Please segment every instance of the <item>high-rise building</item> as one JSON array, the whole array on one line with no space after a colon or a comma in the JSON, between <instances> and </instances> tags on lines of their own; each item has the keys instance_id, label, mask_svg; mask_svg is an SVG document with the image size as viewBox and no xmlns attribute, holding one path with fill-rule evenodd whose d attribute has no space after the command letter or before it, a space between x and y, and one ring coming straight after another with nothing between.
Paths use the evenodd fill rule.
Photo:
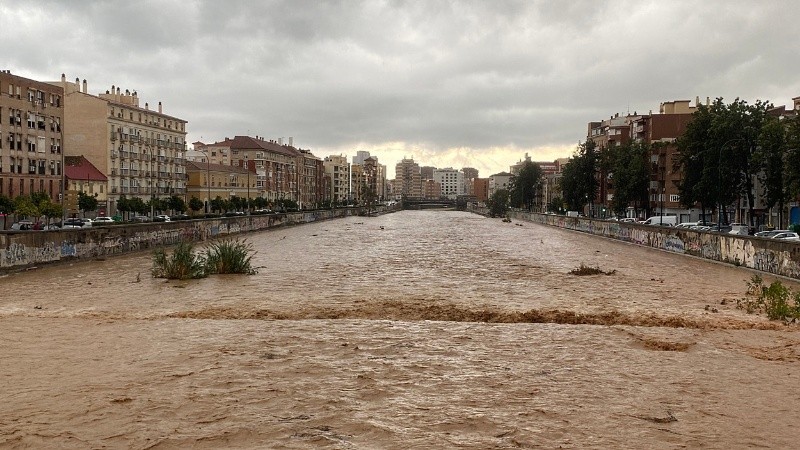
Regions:
<instances>
[{"instance_id":1,"label":"high-rise building","mask_svg":"<svg viewBox=\"0 0 800 450\"><path fill-rule=\"evenodd\" d=\"M436 169L436 167L428 166L424 166L420 167L420 172L421 180L430 180L434 179L434 172Z\"/></svg>"},{"instance_id":2,"label":"high-rise building","mask_svg":"<svg viewBox=\"0 0 800 450\"><path fill-rule=\"evenodd\" d=\"M326 177L330 178L330 199L338 203L345 202L351 200L350 182L350 167L345 156L339 155L332 155L324 158L323 164Z\"/></svg>"},{"instance_id":3,"label":"high-rise building","mask_svg":"<svg viewBox=\"0 0 800 450\"><path fill-rule=\"evenodd\" d=\"M397 163L395 171L395 182L394 186L395 194L404 197L414 199L422 198L422 189L420 172L420 168L418 164L414 162L413 158L409 159L404 159Z\"/></svg>"}]
</instances>

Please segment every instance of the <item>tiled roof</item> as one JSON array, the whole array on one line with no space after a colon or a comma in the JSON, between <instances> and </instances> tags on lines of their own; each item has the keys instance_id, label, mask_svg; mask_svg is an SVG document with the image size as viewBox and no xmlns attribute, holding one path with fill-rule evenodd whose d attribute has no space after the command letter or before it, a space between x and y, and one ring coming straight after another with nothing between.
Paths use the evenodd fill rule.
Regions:
<instances>
[{"instance_id":1,"label":"tiled roof","mask_svg":"<svg viewBox=\"0 0 800 450\"><path fill-rule=\"evenodd\" d=\"M205 171L226 172L230 172L241 173L246 174L248 170L244 167L237 166L231 165L217 164L213 164L208 165L204 162L191 161L187 160L186 163L186 171Z\"/></svg>"},{"instance_id":2,"label":"tiled roof","mask_svg":"<svg viewBox=\"0 0 800 450\"><path fill-rule=\"evenodd\" d=\"M66 178L72 180L107 181L107 177L101 172L90 162L82 156L65 156L64 159L65 164L64 171Z\"/></svg>"},{"instance_id":3,"label":"tiled roof","mask_svg":"<svg viewBox=\"0 0 800 450\"><path fill-rule=\"evenodd\" d=\"M262 139L258 139L248 136L236 136L232 139L227 138L223 141L207 145L212 146L225 146L235 150L263 150L288 156L295 157L299 156L300 152L294 147L286 145L282 145L274 141L270 141Z\"/></svg>"}]
</instances>

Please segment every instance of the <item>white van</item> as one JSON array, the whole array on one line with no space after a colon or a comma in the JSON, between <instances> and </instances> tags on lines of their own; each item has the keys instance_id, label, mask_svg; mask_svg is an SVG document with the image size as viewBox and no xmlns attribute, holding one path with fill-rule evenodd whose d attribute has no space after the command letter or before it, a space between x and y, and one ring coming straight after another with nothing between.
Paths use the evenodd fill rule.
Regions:
<instances>
[{"instance_id":1,"label":"white van","mask_svg":"<svg viewBox=\"0 0 800 450\"><path fill-rule=\"evenodd\" d=\"M652 216L643 222L644 225L654 225L669 226L673 226L677 225L677 216Z\"/></svg>"}]
</instances>

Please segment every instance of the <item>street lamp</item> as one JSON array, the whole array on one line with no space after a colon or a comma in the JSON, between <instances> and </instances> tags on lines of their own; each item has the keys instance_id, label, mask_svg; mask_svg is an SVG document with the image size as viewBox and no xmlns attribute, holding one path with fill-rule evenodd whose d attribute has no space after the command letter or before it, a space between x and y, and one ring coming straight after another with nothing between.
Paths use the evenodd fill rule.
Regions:
<instances>
[{"instance_id":1,"label":"street lamp","mask_svg":"<svg viewBox=\"0 0 800 450\"><path fill-rule=\"evenodd\" d=\"M207 190L207 200L205 206L205 211L207 215L210 211L211 192L210 187L211 182L210 179L210 160L207 150L204 150L195 148L195 150L204 154L206 160L207 178L206 182Z\"/></svg>"}]
</instances>

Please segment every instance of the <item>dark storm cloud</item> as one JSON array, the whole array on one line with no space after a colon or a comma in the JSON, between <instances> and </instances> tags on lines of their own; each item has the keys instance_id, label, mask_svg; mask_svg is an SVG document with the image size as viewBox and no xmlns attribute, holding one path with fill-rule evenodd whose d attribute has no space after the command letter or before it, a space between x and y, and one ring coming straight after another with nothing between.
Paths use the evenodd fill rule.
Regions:
<instances>
[{"instance_id":1,"label":"dark storm cloud","mask_svg":"<svg viewBox=\"0 0 800 450\"><path fill-rule=\"evenodd\" d=\"M5 69L37 79L56 79L63 71L69 79L88 78L91 92L102 92L114 85L137 90L143 101L164 103L165 112L189 120L189 139L211 141L241 133L270 137L295 136L295 142L304 147L334 149L400 142L432 155L456 148L460 159L481 155L481 149L508 147L518 159L521 152L541 148L561 148L567 153L585 134L586 123L618 113L657 110L661 101L711 97L768 99L784 105L800 93L796 47L791 36L800 8L795 2L695 1L330 1L195 1L22 2L0 6Z\"/></svg>"}]
</instances>

